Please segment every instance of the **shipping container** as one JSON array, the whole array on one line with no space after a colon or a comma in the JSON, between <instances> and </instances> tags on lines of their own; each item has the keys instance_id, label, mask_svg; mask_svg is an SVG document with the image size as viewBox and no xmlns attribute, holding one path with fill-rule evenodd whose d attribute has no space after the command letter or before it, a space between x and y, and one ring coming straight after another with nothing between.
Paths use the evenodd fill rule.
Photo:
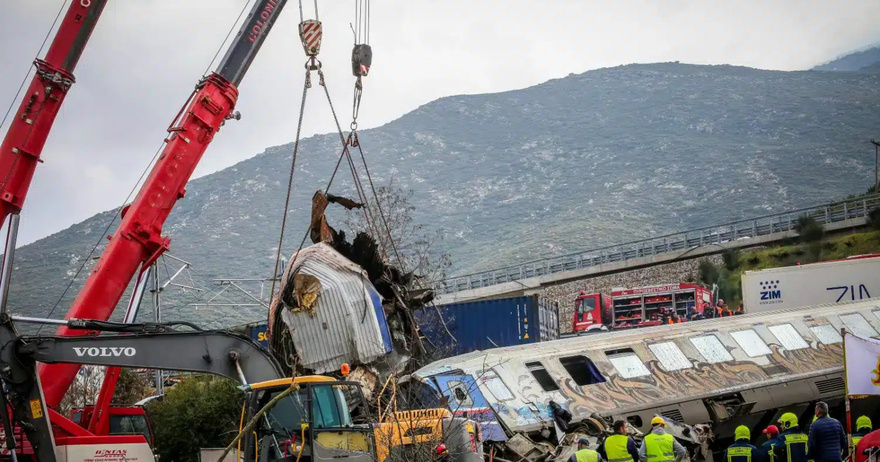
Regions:
<instances>
[{"instance_id":1,"label":"shipping container","mask_svg":"<svg viewBox=\"0 0 880 462\"><path fill-rule=\"evenodd\" d=\"M744 310L750 313L792 308L819 304L851 302L880 296L880 255L867 255L841 260L745 272L742 277L742 287Z\"/></svg>"},{"instance_id":2,"label":"shipping container","mask_svg":"<svg viewBox=\"0 0 880 462\"><path fill-rule=\"evenodd\" d=\"M268 349L269 347L267 332L267 324L265 321L261 321L232 327L231 330L240 334L248 336L257 342L262 346Z\"/></svg>"},{"instance_id":3,"label":"shipping container","mask_svg":"<svg viewBox=\"0 0 880 462\"><path fill-rule=\"evenodd\" d=\"M421 330L428 341L428 348L439 357L447 357L490 348L509 346L559 339L558 304L535 295L529 296L480 301L472 301L427 307L416 312L415 316Z\"/></svg>"}]
</instances>

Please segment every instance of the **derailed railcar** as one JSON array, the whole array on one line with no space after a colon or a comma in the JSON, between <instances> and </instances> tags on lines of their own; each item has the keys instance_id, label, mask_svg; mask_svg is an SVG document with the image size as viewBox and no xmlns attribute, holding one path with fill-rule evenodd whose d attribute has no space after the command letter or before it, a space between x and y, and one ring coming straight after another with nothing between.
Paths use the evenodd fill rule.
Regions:
<instances>
[{"instance_id":1,"label":"derailed railcar","mask_svg":"<svg viewBox=\"0 0 880 462\"><path fill-rule=\"evenodd\" d=\"M485 412L488 407L493 415L484 419L486 439L499 441L523 433L538 441L554 433L552 402L571 413L572 421L608 426L614 418L625 419L642 431L649 431L651 417L658 414L670 421L693 425L709 423L717 436L732 435L735 425L750 425L755 433L786 410L801 414L808 423L809 404L822 398L833 406L841 402L844 394L842 340L839 332L842 327L862 336L877 337L880 326L880 299L866 302L809 307L649 328L482 351L437 361L420 369L409 378L408 386L417 388L409 395L445 397L453 410ZM485 402L481 409L474 403Z\"/></svg>"}]
</instances>

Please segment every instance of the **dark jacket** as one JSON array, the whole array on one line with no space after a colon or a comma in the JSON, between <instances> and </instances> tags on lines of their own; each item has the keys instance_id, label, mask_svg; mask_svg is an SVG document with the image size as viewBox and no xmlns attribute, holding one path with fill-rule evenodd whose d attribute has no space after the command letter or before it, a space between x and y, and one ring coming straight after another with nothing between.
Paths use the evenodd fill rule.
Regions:
<instances>
[{"instance_id":1,"label":"dark jacket","mask_svg":"<svg viewBox=\"0 0 880 462\"><path fill-rule=\"evenodd\" d=\"M793 453L788 455L788 448L785 443L786 439L789 435L805 435L796 427L779 434L774 440L774 453L776 462L807 462L808 460L806 453L808 449L802 444L792 445Z\"/></svg>"},{"instance_id":2,"label":"dark jacket","mask_svg":"<svg viewBox=\"0 0 880 462\"><path fill-rule=\"evenodd\" d=\"M810 429L808 444L808 454L810 458L816 462L838 462L842 460L844 452L847 447L847 438L842 426L837 420L829 417L822 417L814 421Z\"/></svg>"},{"instance_id":3,"label":"dark jacket","mask_svg":"<svg viewBox=\"0 0 880 462\"><path fill-rule=\"evenodd\" d=\"M750 460L754 461L758 456L758 450L746 440L740 440L731 445L726 451L723 459L724 461L743 462ZM737 455L733 454L732 448L746 448L750 449L749 458L741 455Z\"/></svg>"},{"instance_id":4,"label":"dark jacket","mask_svg":"<svg viewBox=\"0 0 880 462\"><path fill-rule=\"evenodd\" d=\"M775 460L775 458L771 459L771 453L773 449L774 444L777 443L776 437L766 440L758 449L758 457L753 458L753 461L758 462L771 462L771 460Z\"/></svg>"}]
</instances>

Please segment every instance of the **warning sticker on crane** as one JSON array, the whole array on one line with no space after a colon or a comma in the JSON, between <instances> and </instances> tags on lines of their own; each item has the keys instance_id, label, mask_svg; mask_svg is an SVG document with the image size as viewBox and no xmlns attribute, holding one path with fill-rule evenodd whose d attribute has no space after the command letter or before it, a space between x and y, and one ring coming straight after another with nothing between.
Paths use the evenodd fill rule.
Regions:
<instances>
[{"instance_id":1,"label":"warning sticker on crane","mask_svg":"<svg viewBox=\"0 0 880 462\"><path fill-rule=\"evenodd\" d=\"M30 401L30 405L33 419L37 419L43 417L42 405L39 399L34 399Z\"/></svg>"}]
</instances>

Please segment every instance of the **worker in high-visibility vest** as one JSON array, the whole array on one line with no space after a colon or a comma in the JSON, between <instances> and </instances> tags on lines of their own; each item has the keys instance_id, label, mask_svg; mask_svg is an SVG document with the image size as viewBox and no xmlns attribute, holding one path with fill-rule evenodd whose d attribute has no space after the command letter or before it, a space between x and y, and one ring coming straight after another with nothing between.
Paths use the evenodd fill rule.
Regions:
<instances>
[{"instance_id":1,"label":"worker in high-visibility vest","mask_svg":"<svg viewBox=\"0 0 880 462\"><path fill-rule=\"evenodd\" d=\"M796 415L789 412L782 415L778 422L782 432L777 438L777 441L774 446L774 453L777 462L807 462L807 450L808 436L799 430L798 423L798 419Z\"/></svg>"},{"instance_id":2,"label":"worker in high-visibility vest","mask_svg":"<svg viewBox=\"0 0 880 462\"><path fill-rule=\"evenodd\" d=\"M622 420L617 420L612 424L613 434L607 437L597 450L602 458L609 462L635 462L639 460L639 456L638 449L635 443L627 434L626 423Z\"/></svg>"},{"instance_id":3,"label":"worker in high-visibility vest","mask_svg":"<svg viewBox=\"0 0 880 462\"><path fill-rule=\"evenodd\" d=\"M665 432L666 423L663 417L656 416L651 420L652 432L644 436L642 444L639 450L639 458L641 462L680 462L687 454L685 448L671 435Z\"/></svg>"},{"instance_id":4,"label":"worker in high-visibility vest","mask_svg":"<svg viewBox=\"0 0 880 462\"><path fill-rule=\"evenodd\" d=\"M726 451L725 458L727 462L752 462L753 458L758 459L758 449L750 443L751 437L750 431L748 427L742 425L735 428L735 441Z\"/></svg>"},{"instance_id":5,"label":"worker in high-visibility vest","mask_svg":"<svg viewBox=\"0 0 880 462\"><path fill-rule=\"evenodd\" d=\"M865 436L872 431L872 423L870 418L864 415L859 417L856 421L856 429L858 430L851 435L851 452L854 453L856 446L861 439Z\"/></svg>"},{"instance_id":6,"label":"worker in high-visibility vest","mask_svg":"<svg viewBox=\"0 0 880 462\"><path fill-rule=\"evenodd\" d=\"M569 458L569 462L604 462L603 459L598 452L589 448L590 444L589 440L583 437L577 440L577 451Z\"/></svg>"}]
</instances>

